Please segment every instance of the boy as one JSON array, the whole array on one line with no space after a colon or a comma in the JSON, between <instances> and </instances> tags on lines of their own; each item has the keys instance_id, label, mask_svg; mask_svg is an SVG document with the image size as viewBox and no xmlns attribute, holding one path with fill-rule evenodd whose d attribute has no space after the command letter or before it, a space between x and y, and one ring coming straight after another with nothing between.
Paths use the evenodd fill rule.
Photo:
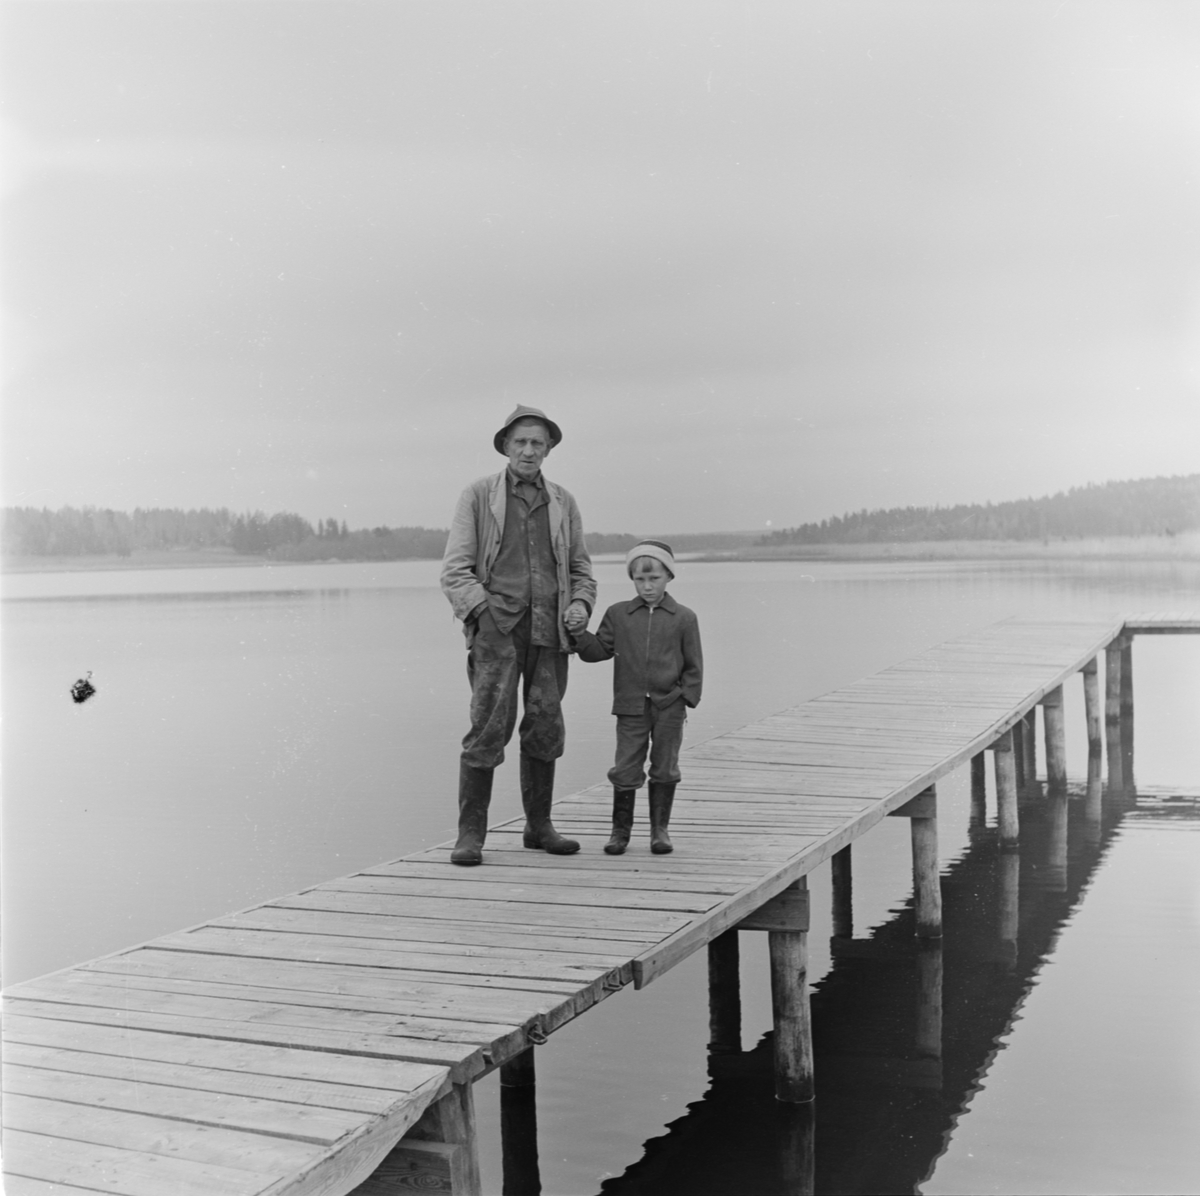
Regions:
<instances>
[{"instance_id":1,"label":"boy","mask_svg":"<svg viewBox=\"0 0 1200 1196\"><path fill-rule=\"evenodd\" d=\"M665 854L674 850L667 830L675 791L679 779L678 760L687 708L694 708L701 698L702 658L697 616L666 593L667 582L675 577L675 563L671 547L659 541L645 539L628 552L625 563L638 595L633 601L610 605L595 635L585 630L573 635L579 658L592 663L615 658L613 714L617 717L616 761L608 776L614 787L612 834L603 851L616 856L625 852L631 834L636 790L647 780L643 766L649 749L649 800L652 853Z\"/></svg>"}]
</instances>

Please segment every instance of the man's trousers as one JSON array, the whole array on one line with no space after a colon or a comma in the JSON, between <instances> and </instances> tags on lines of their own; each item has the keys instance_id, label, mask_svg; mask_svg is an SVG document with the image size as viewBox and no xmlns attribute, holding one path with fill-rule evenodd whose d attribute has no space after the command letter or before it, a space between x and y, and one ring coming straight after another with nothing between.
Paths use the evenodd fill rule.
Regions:
<instances>
[{"instance_id":1,"label":"man's trousers","mask_svg":"<svg viewBox=\"0 0 1200 1196\"><path fill-rule=\"evenodd\" d=\"M468 676L472 691L470 711L471 727L463 741L462 763L474 768L493 769L503 762L505 749L516 728L519 687L524 708L519 730L520 752L540 761L554 761L565 752L565 727L560 704L567 685L568 656L558 649L530 644L532 620L528 610L509 634L501 633L488 609L478 619L468 656Z\"/></svg>"}]
</instances>

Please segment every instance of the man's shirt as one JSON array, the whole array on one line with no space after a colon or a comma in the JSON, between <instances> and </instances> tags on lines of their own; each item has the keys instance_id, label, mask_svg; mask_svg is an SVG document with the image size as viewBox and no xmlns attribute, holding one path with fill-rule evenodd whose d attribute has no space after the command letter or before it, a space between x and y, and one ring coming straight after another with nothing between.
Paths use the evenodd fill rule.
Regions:
<instances>
[{"instance_id":1,"label":"man's shirt","mask_svg":"<svg viewBox=\"0 0 1200 1196\"><path fill-rule=\"evenodd\" d=\"M532 481L521 480L510 467L506 472L507 489L504 526L499 551L488 582L488 605L499 629L509 634L528 609L531 613L531 642L534 646L559 647L557 566L552 551L548 509L549 500L540 470Z\"/></svg>"}]
</instances>

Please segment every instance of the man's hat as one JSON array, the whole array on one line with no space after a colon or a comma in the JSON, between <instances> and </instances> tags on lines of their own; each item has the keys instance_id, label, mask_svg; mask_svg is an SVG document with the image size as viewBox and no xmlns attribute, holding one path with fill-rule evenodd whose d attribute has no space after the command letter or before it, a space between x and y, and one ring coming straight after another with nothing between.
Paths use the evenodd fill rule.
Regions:
<instances>
[{"instance_id":1,"label":"man's hat","mask_svg":"<svg viewBox=\"0 0 1200 1196\"><path fill-rule=\"evenodd\" d=\"M520 421L528 419L541 421L548 430L550 438L550 448L556 447L560 442L562 438L561 429L540 410L528 406L518 405L507 419L502 427L495 435L493 443L497 451L505 455L504 442L511 426Z\"/></svg>"}]
</instances>

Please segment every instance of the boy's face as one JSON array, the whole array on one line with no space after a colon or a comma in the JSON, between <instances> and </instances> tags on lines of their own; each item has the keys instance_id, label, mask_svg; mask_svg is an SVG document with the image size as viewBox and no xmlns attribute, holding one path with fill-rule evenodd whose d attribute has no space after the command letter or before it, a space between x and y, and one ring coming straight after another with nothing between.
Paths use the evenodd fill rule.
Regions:
<instances>
[{"instance_id":1,"label":"boy's face","mask_svg":"<svg viewBox=\"0 0 1200 1196\"><path fill-rule=\"evenodd\" d=\"M669 574L663 565L653 558L644 557L636 559L633 566L632 577L637 592L648 605L654 606L660 601L665 591L669 578Z\"/></svg>"}]
</instances>

